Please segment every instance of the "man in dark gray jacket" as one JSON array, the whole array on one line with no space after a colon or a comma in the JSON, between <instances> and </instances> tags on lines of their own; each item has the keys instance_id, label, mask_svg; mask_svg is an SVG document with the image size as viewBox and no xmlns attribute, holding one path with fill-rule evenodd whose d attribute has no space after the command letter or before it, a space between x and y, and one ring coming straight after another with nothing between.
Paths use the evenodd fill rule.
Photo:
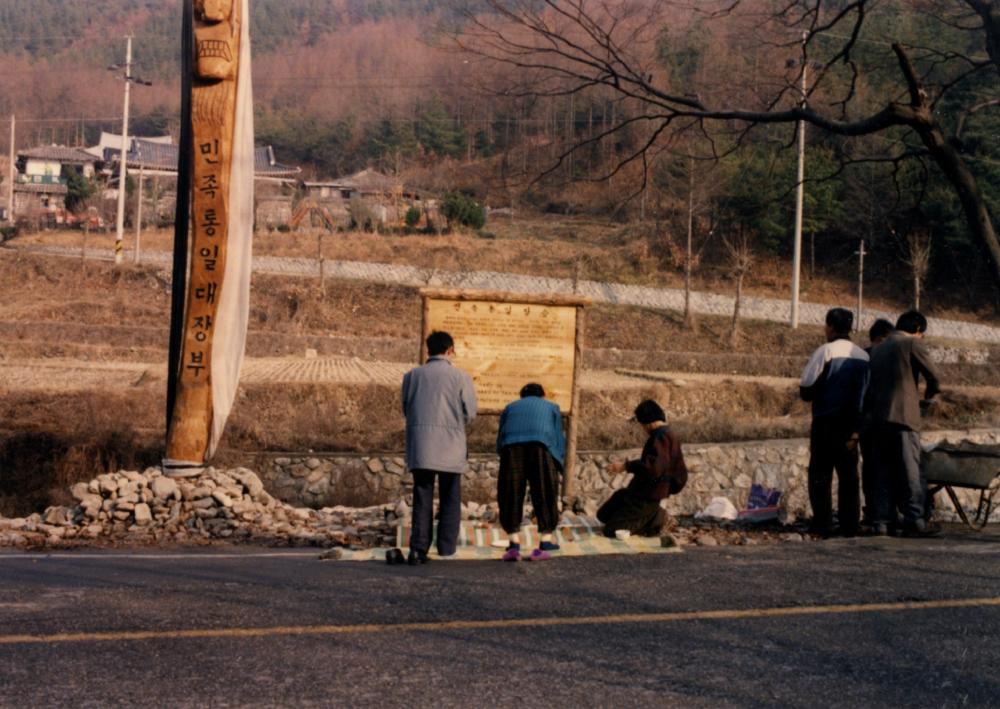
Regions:
<instances>
[{"instance_id":1,"label":"man in dark gray jacket","mask_svg":"<svg viewBox=\"0 0 1000 709\"><path fill-rule=\"evenodd\" d=\"M895 332L871 351L871 380L866 407L872 430L876 473L875 532L883 535L890 524L895 524L897 506L903 514L903 534L922 536L936 533L925 522L926 483L920 468L921 446L920 442L921 408L926 407L941 389L928 352L922 341L927 325L927 319L918 311L909 311L899 317ZM924 397L920 396L918 382L921 377L927 382Z\"/></svg>"},{"instance_id":2,"label":"man in dark gray jacket","mask_svg":"<svg viewBox=\"0 0 1000 709\"><path fill-rule=\"evenodd\" d=\"M440 556L449 556L455 553L459 535L461 516L461 478L467 467L466 427L477 414L477 401L471 376L452 365L455 353L453 338L446 332L434 331L427 338L428 362L404 375L402 386L402 407L406 422L406 452L407 466L414 478L412 524L408 562L412 564L426 563L430 545L433 520L433 499L435 478L439 484L440 511L437 535L437 549Z\"/></svg>"}]
</instances>

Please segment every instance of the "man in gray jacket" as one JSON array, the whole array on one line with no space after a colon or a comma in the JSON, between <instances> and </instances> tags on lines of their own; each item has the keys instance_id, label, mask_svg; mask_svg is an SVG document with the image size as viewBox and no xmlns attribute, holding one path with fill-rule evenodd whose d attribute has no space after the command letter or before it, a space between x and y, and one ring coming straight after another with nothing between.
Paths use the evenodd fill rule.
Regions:
<instances>
[{"instance_id":1,"label":"man in gray jacket","mask_svg":"<svg viewBox=\"0 0 1000 709\"><path fill-rule=\"evenodd\" d=\"M433 520L434 482L438 480L440 503L440 511L437 535L437 550L441 557L455 554L459 534L461 517L461 478L467 467L466 427L477 414L477 401L471 377L465 372L451 365L455 355L454 342L448 332L434 331L427 338L428 362L404 375L402 386L402 406L406 421L406 463L414 478L412 524L408 564L426 563L430 545Z\"/></svg>"},{"instance_id":2,"label":"man in gray jacket","mask_svg":"<svg viewBox=\"0 0 1000 709\"><path fill-rule=\"evenodd\" d=\"M920 442L921 408L927 407L939 391L939 382L928 352L922 341L927 325L927 319L918 311L909 311L899 317L895 331L871 351L871 384L866 402L867 414L872 426L876 476L874 529L877 534L885 534L895 522L897 505L902 513L904 536L925 536L938 533L925 522L926 481L920 468L921 446ZM926 388L922 398L918 388L919 378L925 379Z\"/></svg>"}]
</instances>

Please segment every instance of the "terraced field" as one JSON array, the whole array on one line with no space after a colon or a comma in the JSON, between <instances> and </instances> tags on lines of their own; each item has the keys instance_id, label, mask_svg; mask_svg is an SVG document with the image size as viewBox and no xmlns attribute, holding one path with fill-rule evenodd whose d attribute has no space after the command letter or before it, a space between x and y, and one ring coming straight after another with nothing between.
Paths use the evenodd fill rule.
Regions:
<instances>
[{"instance_id":1,"label":"terraced field","mask_svg":"<svg viewBox=\"0 0 1000 709\"><path fill-rule=\"evenodd\" d=\"M114 268L111 264L0 248L0 432L6 435L51 435L70 444L109 437L135 438L136 444L154 452L162 441L170 274L159 264ZM231 450L401 450L403 421L398 409L398 383L418 352L419 300L415 286L332 277L321 283L302 274L254 274L246 363L224 446ZM768 320L746 320L743 339L733 348L728 337L728 317L700 316L697 329L686 328L676 312L653 306L596 304L588 310L583 360L580 446L592 449L633 446L636 433L625 421L638 398L653 396L663 401L686 440L722 440L799 436L808 430L808 408L798 399L795 378L809 354L823 339L819 327L806 325L794 331ZM945 381L947 402L927 424L942 428L989 425L997 421L1000 347L978 341L931 339ZM495 419L485 417L474 425L469 442L473 450L491 450L495 435Z\"/></svg>"}]
</instances>

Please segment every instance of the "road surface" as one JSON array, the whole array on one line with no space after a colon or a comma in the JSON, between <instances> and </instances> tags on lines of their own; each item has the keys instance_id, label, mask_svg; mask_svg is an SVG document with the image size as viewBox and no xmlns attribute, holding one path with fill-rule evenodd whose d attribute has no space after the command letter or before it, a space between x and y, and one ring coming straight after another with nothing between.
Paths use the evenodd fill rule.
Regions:
<instances>
[{"instance_id":1,"label":"road surface","mask_svg":"<svg viewBox=\"0 0 1000 709\"><path fill-rule=\"evenodd\" d=\"M316 706L901 706L954 707L1000 705L1000 536L953 532L942 540L867 539L730 548L694 548L677 555L569 558L543 563L438 562L422 567L389 567L379 563L320 561L315 552L216 547L202 551L151 551L0 555L0 705Z\"/></svg>"}]
</instances>

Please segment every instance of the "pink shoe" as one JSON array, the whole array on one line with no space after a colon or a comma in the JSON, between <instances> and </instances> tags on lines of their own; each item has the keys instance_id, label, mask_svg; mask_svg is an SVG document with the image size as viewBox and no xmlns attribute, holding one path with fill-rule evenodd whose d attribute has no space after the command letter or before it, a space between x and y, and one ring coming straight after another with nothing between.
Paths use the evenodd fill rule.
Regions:
<instances>
[{"instance_id":1,"label":"pink shoe","mask_svg":"<svg viewBox=\"0 0 1000 709\"><path fill-rule=\"evenodd\" d=\"M549 552L541 549L535 549L527 559L527 560L532 561L540 561L549 560L553 557Z\"/></svg>"},{"instance_id":2,"label":"pink shoe","mask_svg":"<svg viewBox=\"0 0 1000 709\"><path fill-rule=\"evenodd\" d=\"M502 557L502 560L506 562L515 562L520 561L521 557L519 549L515 548L508 548Z\"/></svg>"}]
</instances>

